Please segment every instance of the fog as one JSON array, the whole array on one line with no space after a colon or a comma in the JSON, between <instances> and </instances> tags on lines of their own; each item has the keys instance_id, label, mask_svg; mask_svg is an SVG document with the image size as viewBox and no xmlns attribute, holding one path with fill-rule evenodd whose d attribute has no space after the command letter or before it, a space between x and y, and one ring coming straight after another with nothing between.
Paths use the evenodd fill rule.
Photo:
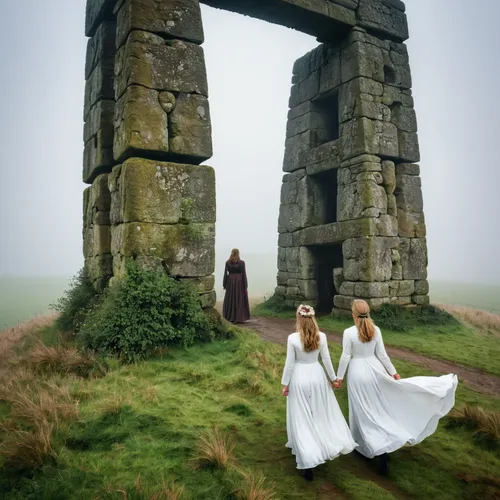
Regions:
<instances>
[{"instance_id":1,"label":"fog","mask_svg":"<svg viewBox=\"0 0 500 500\"><path fill-rule=\"evenodd\" d=\"M86 39L83 33L85 0L24 0L0 3L0 105L0 144L2 167L0 190L0 275L74 275L83 264L81 235L82 217L82 117ZM500 208L500 168L496 146L500 108L497 92L499 65L494 47L500 47L500 33L496 25L500 12L499 0L483 0L479 3L462 0L406 0L410 31L409 47L422 158L421 167L429 247L429 273L432 280L492 283L500 283L498 212ZM276 25L204 7L205 42L215 154L209 162L217 171L217 261L224 261L233 245L250 257L250 274L265 274L273 284L277 243L277 224L288 97L293 61L317 45L316 39Z\"/></svg>"}]
</instances>

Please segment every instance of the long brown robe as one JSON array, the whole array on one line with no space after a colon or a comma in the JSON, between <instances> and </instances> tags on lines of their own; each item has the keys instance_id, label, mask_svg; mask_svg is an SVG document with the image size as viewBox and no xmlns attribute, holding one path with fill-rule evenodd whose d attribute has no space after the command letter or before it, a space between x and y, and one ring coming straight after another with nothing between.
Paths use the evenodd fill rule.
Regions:
<instances>
[{"instance_id":1,"label":"long brown robe","mask_svg":"<svg viewBox=\"0 0 500 500\"><path fill-rule=\"evenodd\" d=\"M223 280L223 288L226 290L223 305L223 317L227 320L234 323L242 323L250 319L250 312L248 296L247 292L248 286L245 263L243 260L235 263L228 260L226 263Z\"/></svg>"}]
</instances>

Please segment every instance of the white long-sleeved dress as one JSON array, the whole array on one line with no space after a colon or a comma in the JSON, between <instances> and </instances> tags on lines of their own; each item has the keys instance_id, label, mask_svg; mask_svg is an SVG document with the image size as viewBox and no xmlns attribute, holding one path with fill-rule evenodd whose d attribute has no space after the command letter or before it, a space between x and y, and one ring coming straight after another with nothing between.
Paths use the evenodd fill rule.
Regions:
<instances>
[{"instance_id":1,"label":"white long-sleeved dress","mask_svg":"<svg viewBox=\"0 0 500 500\"><path fill-rule=\"evenodd\" d=\"M380 329L376 326L376 336L369 342L364 343L359 340L358 329L354 326L344 331L343 342L343 350L338 371L338 378L343 379L349 365L347 385L348 389L350 427L353 437L359 445L357 451L370 458L395 451L406 444L414 446L435 432L439 419L446 415L454 406L456 389L458 381L456 375L450 374L438 377L422 376L403 379L396 381L392 376L397 373L385 349Z\"/></svg>"},{"instance_id":2,"label":"white long-sleeved dress","mask_svg":"<svg viewBox=\"0 0 500 500\"><path fill-rule=\"evenodd\" d=\"M305 353L301 342L299 333L294 333L288 336L287 349L287 355L281 383L289 387L289 394L287 400L287 429L288 441L286 445L296 457L297 469L311 469L342 454L349 454L356 446L324 370L319 361L320 354L329 379L335 381L335 374L332 364L325 334L320 332L320 349Z\"/></svg>"}]
</instances>

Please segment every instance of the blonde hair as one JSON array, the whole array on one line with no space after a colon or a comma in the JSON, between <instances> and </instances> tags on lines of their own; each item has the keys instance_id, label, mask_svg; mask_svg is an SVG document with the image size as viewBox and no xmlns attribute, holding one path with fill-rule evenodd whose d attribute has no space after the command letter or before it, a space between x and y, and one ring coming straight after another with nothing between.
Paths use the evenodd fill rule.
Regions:
<instances>
[{"instance_id":1,"label":"blonde hair","mask_svg":"<svg viewBox=\"0 0 500 500\"><path fill-rule=\"evenodd\" d=\"M375 325L373 321L370 317L370 308L367 302L363 300L353 300L352 307L352 312L355 324L357 328L360 341L364 343L370 342L374 337L376 332Z\"/></svg>"},{"instance_id":2,"label":"blonde hair","mask_svg":"<svg viewBox=\"0 0 500 500\"><path fill-rule=\"evenodd\" d=\"M297 309L297 314L296 312L297 319L296 328L300 336L301 343L305 352L311 352L320 348L320 341L319 328L314 315L315 313L313 307L301 305Z\"/></svg>"},{"instance_id":3,"label":"blonde hair","mask_svg":"<svg viewBox=\"0 0 500 500\"><path fill-rule=\"evenodd\" d=\"M235 248L233 250L232 248L231 254L229 258L229 261L233 263L238 263L240 260L240 254L239 249Z\"/></svg>"}]
</instances>

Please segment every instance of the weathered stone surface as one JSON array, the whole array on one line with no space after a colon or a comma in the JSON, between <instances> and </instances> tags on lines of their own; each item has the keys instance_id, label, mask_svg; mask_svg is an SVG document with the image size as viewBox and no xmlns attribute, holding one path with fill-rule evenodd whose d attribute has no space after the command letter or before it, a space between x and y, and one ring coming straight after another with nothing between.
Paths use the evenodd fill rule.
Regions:
<instances>
[{"instance_id":1,"label":"weathered stone surface","mask_svg":"<svg viewBox=\"0 0 500 500\"><path fill-rule=\"evenodd\" d=\"M85 78L88 79L100 60L110 61L114 59L116 51L116 22L103 22L98 28L94 36L90 38L87 44L85 71Z\"/></svg>"},{"instance_id":2,"label":"weathered stone surface","mask_svg":"<svg viewBox=\"0 0 500 500\"><path fill-rule=\"evenodd\" d=\"M356 174L366 171L381 171L381 161L380 157L368 154L361 154L361 155L344 160L342 162L340 166L341 168L354 167L350 170Z\"/></svg>"},{"instance_id":3,"label":"weathered stone surface","mask_svg":"<svg viewBox=\"0 0 500 500\"><path fill-rule=\"evenodd\" d=\"M109 172L114 164L112 143L113 139L113 131L109 125L109 121L104 121L100 129L85 143L83 157L83 163L82 180L86 183L91 183L95 177L101 173ZM99 107L101 103L98 103L95 108ZM96 110L97 114L100 112Z\"/></svg>"},{"instance_id":4,"label":"weathered stone surface","mask_svg":"<svg viewBox=\"0 0 500 500\"><path fill-rule=\"evenodd\" d=\"M383 182L385 189L386 193L389 195L393 194L396 187L396 177L395 166L392 161L382 161L382 172Z\"/></svg>"},{"instance_id":5,"label":"weathered stone surface","mask_svg":"<svg viewBox=\"0 0 500 500\"><path fill-rule=\"evenodd\" d=\"M380 120L390 120L391 114L390 108L385 104L380 101L383 94L383 84L368 78L360 77L351 80L341 86L339 94L339 104L340 114L339 118L341 123L351 120L354 118L365 117Z\"/></svg>"},{"instance_id":6,"label":"weathered stone surface","mask_svg":"<svg viewBox=\"0 0 500 500\"><path fill-rule=\"evenodd\" d=\"M315 277L316 263L312 253L308 248L301 246L302 247L282 248L278 249L278 260L279 270L282 271L288 272L288 279L295 277L302 280L313 280ZM289 273L297 273L293 275Z\"/></svg>"},{"instance_id":7,"label":"weathered stone surface","mask_svg":"<svg viewBox=\"0 0 500 500\"><path fill-rule=\"evenodd\" d=\"M407 164L401 163L396 166L396 171L397 175L404 175L419 176L420 174L420 169L419 165L415 164Z\"/></svg>"},{"instance_id":8,"label":"weathered stone surface","mask_svg":"<svg viewBox=\"0 0 500 500\"><path fill-rule=\"evenodd\" d=\"M87 258L111 253L111 237L110 226L98 225L92 225L84 230L83 249L84 257Z\"/></svg>"},{"instance_id":9,"label":"weathered stone surface","mask_svg":"<svg viewBox=\"0 0 500 500\"><path fill-rule=\"evenodd\" d=\"M325 244L340 243L349 238L355 238L363 236L371 236L376 235L377 231L376 225L373 219L364 218L347 222L339 222L312 227L300 230L293 233L293 239L294 245L299 246L321 245Z\"/></svg>"},{"instance_id":10,"label":"weathered stone surface","mask_svg":"<svg viewBox=\"0 0 500 500\"><path fill-rule=\"evenodd\" d=\"M214 224L185 224L163 225L139 222L134 222L117 225L112 228L112 245L114 276L124 276L127 261L136 260L142 267L159 269L166 268L171 275L186 277L208 276L214 272L214 256L215 228Z\"/></svg>"},{"instance_id":11,"label":"weathered stone surface","mask_svg":"<svg viewBox=\"0 0 500 500\"><path fill-rule=\"evenodd\" d=\"M429 292L429 282L426 280L418 280L416 281L415 282L415 286L414 293L417 295L427 295Z\"/></svg>"},{"instance_id":12,"label":"weathered stone surface","mask_svg":"<svg viewBox=\"0 0 500 500\"><path fill-rule=\"evenodd\" d=\"M333 278L335 290L336 290L339 294L344 281L343 272L343 268L334 268L333 271Z\"/></svg>"},{"instance_id":13,"label":"weathered stone surface","mask_svg":"<svg viewBox=\"0 0 500 500\"><path fill-rule=\"evenodd\" d=\"M285 286L287 285L288 277L286 272L284 271L278 271L277 276L277 285L280 287Z\"/></svg>"},{"instance_id":14,"label":"weathered stone surface","mask_svg":"<svg viewBox=\"0 0 500 500\"><path fill-rule=\"evenodd\" d=\"M369 305L372 311L375 311L379 309L385 304L391 303L391 299L388 297L384 297L382 298L367 298L365 299L366 301Z\"/></svg>"},{"instance_id":15,"label":"weathered stone surface","mask_svg":"<svg viewBox=\"0 0 500 500\"><path fill-rule=\"evenodd\" d=\"M331 54L328 60L325 65L321 68L320 72L319 93L322 94L333 90L337 88L341 83L341 72L340 55L340 51Z\"/></svg>"},{"instance_id":16,"label":"weathered stone surface","mask_svg":"<svg viewBox=\"0 0 500 500\"><path fill-rule=\"evenodd\" d=\"M381 236L394 237L399 236L398 225L398 220L395 216L387 215L380 215L375 221L377 229L377 235Z\"/></svg>"},{"instance_id":17,"label":"weathered stone surface","mask_svg":"<svg viewBox=\"0 0 500 500\"><path fill-rule=\"evenodd\" d=\"M418 137L416 133L410 133L399 131L398 134L399 149L399 153L398 157L402 160L408 162L420 162L420 152L419 148Z\"/></svg>"},{"instance_id":18,"label":"weathered stone surface","mask_svg":"<svg viewBox=\"0 0 500 500\"><path fill-rule=\"evenodd\" d=\"M160 105L158 92L138 85L134 85L127 88L126 92L117 102L115 108L115 121L114 158L119 162L133 155L140 156L143 152L164 155L169 151L168 115Z\"/></svg>"},{"instance_id":19,"label":"weathered stone surface","mask_svg":"<svg viewBox=\"0 0 500 500\"><path fill-rule=\"evenodd\" d=\"M376 237L364 237L360 238L347 239L343 244L344 266L344 276L347 281L386 281L390 280L392 272L392 266L391 249L395 248L398 244L398 238Z\"/></svg>"},{"instance_id":20,"label":"weathered stone surface","mask_svg":"<svg viewBox=\"0 0 500 500\"><path fill-rule=\"evenodd\" d=\"M109 253L102 255L89 257L85 259L84 265L88 276L92 282L99 279L104 278L108 279L112 276L113 270L113 260L112 255Z\"/></svg>"},{"instance_id":21,"label":"weathered stone surface","mask_svg":"<svg viewBox=\"0 0 500 500\"><path fill-rule=\"evenodd\" d=\"M398 216L399 236L412 238L417 237L426 237L426 230L424 214L422 213L410 213L400 209L398 211Z\"/></svg>"},{"instance_id":22,"label":"weathered stone surface","mask_svg":"<svg viewBox=\"0 0 500 500\"><path fill-rule=\"evenodd\" d=\"M389 286L387 282L356 282L354 288L354 295L357 297L372 298L389 297Z\"/></svg>"},{"instance_id":23,"label":"weathered stone surface","mask_svg":"<svg viewBox=\"0 0 500 500\"><path fill-rule=\"evenodd\" d=\"M411 299L414 304L421 306L428 306L430 303L430 297L427 295L413 295Z\"/></svg>"},{"instance_id":24,"label":"weathered stone surface","mask_svg":"<svg viewBox=\"0 0 500 500\"><path fill-rule=\"evenodd\" d=\"M346 32L349 27L356 25L355 5L357 0L299 0L267 0L263 2L253 2L233 0L203 0L204 4L236 12L267 21L275 24L279 24L314 36L321 40L330 40Z\"/></svg>"},{"instance_id":25,"label":"weathered stone surface","mask_svg":"<svg viewBox=\"0 0 500 500\"><path fill-rule=\"evenodd\" d=\"M403 274L402 265L398 263L394 263L392 268L391 277L392 280L402 280L403 278Z\"/></svg>"},{"instance_id":26,"label":"weathered stone surface","mask_svg":"<svg viewBox=\"0 0 500 500\"><path fill-rule=\"evenodd\" d=\"M301 155L317 145L317 134L311 130L307 130L307 131L293 137L287 138L285 142L285 150L283 164L283 171L288 172L292 172L303 167L301 160Z\"/></svg>"},{"instance_id":27,"label":"weathered stone surface","mask_svg":"<svg viewBox=\"0 0 500 500\"><path fill-rule=\"evenodd\" d=\"M315 106L312 101L307 101L303 103L290 109L289 109L287 117L289 121L293 120L301 116L312 112L316 110Z\"/></svg>"},{"instance_id":28,"label":"weathered stone surface","mask_svg":"<svg viewBox=\"0 0 500 500\"><path fill-rule=\"evenodd\" d=\"M398 133L397 129L392 123L364 118L358 118L345 123L341 124L341 159L345 160L365 154L385 156L388 157L398 157L399 152L398 145Z\"/></svg>"},{"instance_id":29,"label":"weathered stone surface","mask_svg":"<svg viewBox=\"0 0 500 500\"><path fill-rule=\"evenodd\" d=\"M84 108L84 120L87 120L89 114L92 108L98 101L103 100L114 101L114 92L113 88L114 84L114 58L100 59L96 66L87 80L85 85Z\"/></svg>"},{"instance_id":30,"label":"weathered stone surface","mask_svg":"<svg viewBox=\"0 0 500 500\"><path fill-rule=\"evenodd\" d=\"M341 286L338 292L340 295L349 296L354 296L355 294L355 290L356 282L350 282L344 281Z\"/></svg>"},{"instance_id":31,"label":"weathered stone surface","mask_svg":"<svg viewBox=\"0 0 500 500\"><path fill-rule=\"evenodd\" d=\"M304 297L304 299L309 300L315 300L317 297L317 284L315 280L311 279L312 280L298 280L298 287L300 295Z\"/></svg>"},{"instance_id":32,"label":"weathered stone surface","mask_svg":"<svg viewBox=\"0 0 500 500\"><path fill-rule=\"evenodd\" d=\"M292 233L280 233L278 239L278 246L283 247L289 247L293 246L293 237Z\"/></svg>"},{"instance_id":33,"label":"weathered stone surface","mask_svg":"<svg viewBox=\"0 0 500 500\"><path fill-rule=\"evenodd\" d=\"M384 83L384 57L382 49L374 45L361 42L354 42L342 50L341 58L342 82L345 83L355 78L364 77Z\"/></svg>"},{"instance_id":34,"label":"weathered stone surface","mask_svg":"<svg viewBox=\"0 0 500 500\"><path fill-rule=\"evenodd\" d=\"M358 25L379 31L399 40L406 40L409 36L406 16L400 1L396 3L391 0L359 0L359 6L357 11Z\"/></svg>"},{"instance_id":35,"label":"weathered stone surface","mask_svg":"<svg viewBox=\"0 0 500 500\"><path fill-rule=\"evenodd\" d=\"M159 91L164 90L174 92L193 93L208 96L207 79L203 49L198 45L178 40L166 41L160 38L151 43L153 35L147 35L145 44L141 38L141 32L132 32L128 42L117 51L115 70L115 92L116 98L121 97L129 85L139 85Z\"/></svg>"},{"instance_id":36,"label":"weathered stone surface","mask_svg":"<svg viewBox=\"0 0 500 500\"><path fill-rule=\"evenodd\" d=\"M410 297L392 297L390 300L390 304L400 306L407 306L411 304L412 302Z\"/></svg>"},{"instance_id":37,"label":"weathered stone surface","mask_svg":"<svg viewBox=\"0 0 500 500\"><path fill-rule=\"evenodd\" d=\"M177 97L175 107L169 117L171 135L169 141L169 149L170 153L186 158L193 162L200 163L210 158L213 154L212 145L212 132L209 107L208 101L206 97L200 95L186 94L181 94Z\"/></svg>"},{"instance_id":38,"label":"weathered stone surface","mask_svg":"<svg viewBox=\"0 0 500 500\"><path fill-rule=\"evenodd\" d=\"M334 298L334 304L335 308L347 310L351 310L352 303L355 299L355 297L340 295L335 295Z\"/></svg>"},{"instance_id":39,"label":"weathered stone surface","mask_svg":"<svg viewBox=\"0 0 500 500\"><path fill-rule=\"evenodd\" d=\"M110 193L108 187L108 174L102 174L97 177L91 186L84 191L84 228L88 227L93 224L104 225L110 225L109 215L111 203Z\"/></svg>"},{"instance_id":40,"label":"weathered stone surface","mask_svg":"<svg viewBox=\"0 0 500 500\"><path fill-rule=\"evenodd\" d=\"M110 186L112 191L111 215L113 224L130 222L162 224L193 223L214 223L216 217L215 196L215 173L211 167L159 162L136 158L132 158L124 162L120 169L115 169L110 177Z\"/></svg>"},{"instance_id":41,"label":"weathered stone surface","mask_svg":"<svg viewBox=\"0 0 500 500\"><path fill-rule=\"evenodd\" d=\"M297 117L287 121L286 138L293 137L309 130L315 130L319 129L324 128L324 120L321 114L316 111L312 111L305 114L300 115Z\"/></svg>"},{"instance_id":42,"label":"weathered stone surface","mask_svg":"<svg viewBox=\"0 0 500 500\"><path fill-rule=\"evenodd\" d=\"M215 307L216 303L216 293L213 289L211 292L205 293L200 294L200 300L202 308L206 309Z\"/></svg>"},{"instance_id":43,"label":"weathered stone surface","mask_svg":"<svg viewBox=\"0 0 500 500\"><path fill-rule=\"evenodd\" d=\"M338 221L346 221L368 216L375 217L387 213L387 199L384 188L372 180L360 180L355 183L347 185L339 185L338 194L337 217Z\"/></svg>"},{"instance_id":44,"label":"weathered stone surface","mask_svg":"<svg viewBox=\"0 0 500 500\"><path fill-rule=\"evenodd\" d=\"M339 152L339 140L335 140L321 145L311 149L299 152L298 157L298 165L301 167L306 167L307 173L309 175L313 175L337 168L340 166Z\"/></svg>"},{"instance_id":45,"label":"weathered stone surface","mask_svg":"<svg viewBox=\"0 0 500 500\"><path fill-rule=\"evenodd\" d=\"M394 123L399 130L410 133L417 131L417 122L415 110L412 108L401 105L396 105L392 107L391 119L392 123Z\"/></svg>"},{"instance_id":46,"label":"weathered stone surface","mask_svg":"<svg viewBox=\"0 0 500 500\"><path fill-rule=\"evenodd\" d=\"M423 210L423 200L420 177L404 175L397 175L397 189L396 200L398 209L399 209L408 213L421 213ZM398 215L399 217L399 210Z\"/></svg>"},{"instance_id":47,"label":"weathered stone surface","mask_svg":"<svg viewBox=\"0 0 500 500\"><path fill-rule=\"evenodd\" d=\"M387 196L387 211L388 215L395 217L397 217L398 213L397 207L396 198L394 195L390 194L388 195Z\"/></svg>"},{"instance_id":48,"label":"weathered stone surface","mask_svg":"<svg viewBox=\"0 0 500 500\"><path fill-rule=\"evenodd\" d=\"M304 80L292 86L290 98L289 103L289 107L292 108L301 104L307 101L311 101L317 96L319 92L320 72L316 71L309 76Z\"/></svg>"},{"instance_id":49,"label":"weathered stone surface","mask_svg":"<svg viewBox=\"0 0 500 500\"><path fill-rule=\"evenodd\" d=\"M403 278L406 280L423 280L427 279L427 247L425 238L400 238L400 249Z\"/></svg>"},{"instance_id":50,"label":"weathered stone surface","mask_svg":"<svg viewBox=\"0 0 500 500\"><path fill-rule=\"evenodd\" d=\"M188 284L194 288L201 293L207 292L211 292L213 290L215 283L215 278L214 274L209 276L202 277L196 278L184 278L182 281Z\"/></svg>"},{"instance_id":51,"label":"weathered stone surface","mask_svg":"<svg viewBox=\"0 0 500 500\"><path fill-rule=\"evenodd\" d=\"M100 101L94 106L92 108L84 124L84 143L86 143L92 139L100 141L103 148L107 148L112 147L113 143L114 125L114 109L115 105L114 101ZM100 138L94 138L100 134Z\"/></svg>"},{"instance_id":52,"label":"weathered stone surface","mask_svg":"<svg viewBox=\"0 0 500 500\"><path fill-rule=\"evenodd\" d=\"M121 46L126 40L132 30L145 30L169 38L181 39L200 44L204 42L204 37L199 0L171 0L167 1L149 0L126 0L117 14L118 29L117 36L117 46Z\"/></svg>"},{"instance_id":53,"label":"weathered stone surface","mask_svg":"<svg viewBox=\"0 0 500 500\"><path fill-rule=\"evenodd\" d=\"M89 37L94 35L98 27L103 21L112 19L113 8L116 0L87 0L86 6L85 35Z\"/></svg>"}]
</instances>

